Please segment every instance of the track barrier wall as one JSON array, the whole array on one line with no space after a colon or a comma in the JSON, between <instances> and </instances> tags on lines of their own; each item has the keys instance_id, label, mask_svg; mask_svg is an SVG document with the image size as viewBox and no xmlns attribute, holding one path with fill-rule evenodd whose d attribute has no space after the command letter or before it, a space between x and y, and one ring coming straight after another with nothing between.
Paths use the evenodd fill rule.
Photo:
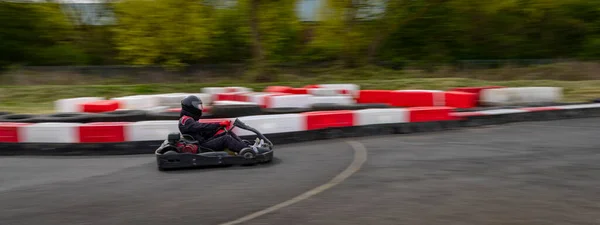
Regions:
<instances>
[{"instance_id":1,"label":"track barrier wall","mask_svg":"<svg viewBox=\"0 0 600 225\"><path fill-rule=\"evenodd\" d=\"M510 109L485 110L470 112L455 112L452 107L431 107L343 110L274 115L263 115L240 117L241 121L259 130L277 144L281 144L335 138L436 131L466 127L493 125L515 122L593 117L600 117L600 103L592 104L560 105L548 107L529 107ZM94 155L127 154L151 154L166 138L169 133L178 132L176 120L159 121L82 123L0 123L0 155ZM255 138L252 134L242 130L235 129L232 131L245 138ZM200 119L201 122L217 122L231 118L216 118L214 119Z\"/></svg>"}]
</instances>

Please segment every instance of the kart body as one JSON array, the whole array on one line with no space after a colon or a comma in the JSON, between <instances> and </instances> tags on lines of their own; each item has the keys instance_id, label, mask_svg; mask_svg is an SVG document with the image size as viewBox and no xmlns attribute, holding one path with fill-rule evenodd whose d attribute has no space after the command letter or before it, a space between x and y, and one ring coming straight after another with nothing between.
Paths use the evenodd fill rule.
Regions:
<instances>
[{"instance_id":1,"label":"kart body","mask_svg":"<svg viewBox=\"0 0 600 225\"><path fill-rule=\"evenodd\" d=\"M235 127L253 132L257 135L256 141L263 140L260 144L254 143L254 146L249 140L243 140L250 147L237 154L232 152L209 149L198 145L198 141L194 140L191 136L178 133L170 133L167 138L155 152L158 168L159 170L178 169L198 167L223 166L230 165L253 165L271 162L274 154L272 142L254 128L248 126L236 118L230 129L224 128L225 133L230 132Z\"/></svg>"}]
</instances>

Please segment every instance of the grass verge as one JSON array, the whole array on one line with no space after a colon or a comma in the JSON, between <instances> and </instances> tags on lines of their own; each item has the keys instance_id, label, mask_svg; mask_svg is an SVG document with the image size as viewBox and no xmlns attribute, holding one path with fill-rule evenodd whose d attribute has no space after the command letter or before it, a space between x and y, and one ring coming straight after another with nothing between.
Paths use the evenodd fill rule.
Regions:
<instances>
[{"instance_id":1,"label":"grass verge","mask_svg":"<svg viewBox=\"0 0 600 225\"><path fill-rule=\"evenodd\" d=\"M578 81L534 80L493 81L464 78L417 78L395 79L371 79L346 81L342 80L331 80L327 81L308 78L302 81L297 80L285 82L259 83L249 83L230 81L226 81L210 83L181 83L167 84L161 83L151 84L117 85L41 85L19 86L0 86L0 111L5 111L19 113L29 113L36 114L53 112L53 105L55 100L66 98L93 96L114 97L131 95L182 92L198 93L202 87L227 86L242 86L252 88L256 91L262 91L266 86L275 85L284 85L298 87L313 83L352 83L360 85L362 89L416 89L445 90L456 87L491 85L499 85L512 87L533 86L551 86L564 88L564 102L572 102L589 101L596 98L600 98L600 80Z\"/></svg>"}]
</instances>

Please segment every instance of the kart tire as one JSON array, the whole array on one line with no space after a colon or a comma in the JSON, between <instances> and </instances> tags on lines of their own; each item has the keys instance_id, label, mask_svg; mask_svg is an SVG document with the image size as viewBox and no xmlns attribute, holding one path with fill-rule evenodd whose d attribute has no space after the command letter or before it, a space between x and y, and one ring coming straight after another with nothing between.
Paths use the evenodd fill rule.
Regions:
<instances>
[{"instance_id":1,"label":"kart tire","mask_svg":"<svg viewBox=\"0 0 600 225\"><path fill-rule=\"evenodd\" d=\"M214 105L211 109L211 117L216 118L231 118L247 116L258 115L262 115L263 113L259 105Z\"/></svg>"},{"instance_id":2,"label":"kart tire","mask_svg":"<svg viewBox=\"0 0 600 225\"><path fill-rule=\"evenodd\" d=\"M268 108L262 109L262 112L265 114L285 114L300 113L312 111L308 108L302 108L290 107L286 107L284 108Z\"/></svg>"},{"instance_id":3,"label":"kart tire","mask_svg":"<svg viewBox=\"0 0 600 225\"><path fill-rule=\"evenodd\" d=\"M391 106L387 104L380 104L376 103L368 104L356 104L346 105L331 103L319 103L311 105L311 109L314 111L320 111L341 110L359 110L363 109L380 108L390 108Z\"/></svg>"},{"instance_id":4,"label":"kart tire","mask_svg":"<svg viewBox=\"0 0 600 225\"><path fill-rule=\"evenodd\" d=\"M136 122L143 121L147 120L148 116L147 117L147 112L142 110L117 110L119 111L115 111L100 113L96 114L97 117L93 118L91 122Z\"/></svg>"},{"instance_id":5,"label":"kart tire","mask_svg":"<svg viewBox=\"0 0 600 225\"><path fill-rule=\"evenodd\" d=\"M250 148L245 148L241 150L238 155L239 155L246 159L252 159L256 158L257 155L255 151L254 153L254 150Z\"/></svg>"},{"instance_id":6,"label":"kart tire","mask_svg":"<svg viewBox=\"0 0 600 225\"><path fill-rule=\"evenodd\" d=\"M147 113L147 120L178 120L180 117L180 112L151 112Z\"/></svg>"},{"instance_id":7,"label":"kart tire","mask_svg":"<svg viewBox=\"0 0 600 225\"><path fill-rule=\"evenodd\" d=\"M0 116L8 115L9 114L13 114L9 112L4 112L0 111Z\"/></svg>"},{"instance_id":8,"label":"kart tire","mask_svg":"<svg viewBox=\"0 0 600 225\"><path fill-rule=\"evenodd\" d=\"M8 114L0 116L0 122L13 122L32 123L37 123L38 121L38 115L28 114Z\"/></svg>"},{"instance_id":9,"label":"kart tire","mask_svg":"<svg viewBox=\"0 0 600 225\"><path fill-rule=\"evenodd\" d=\"M45 122L60 122L81 123L87 123L92 122L95 116L94 114L88 113L57 113L53 114L50 114L41 116L37 118L36 119L38 123Z\"/></svg>"},{"instance_id":10,"label":"kart tire","mask_svg":"<svg viewBox=\"0 0 600 225\"><path fill-rule=\"evenodd\" d=\"M317 103L311 105L311 111L324 111L343 110L347 110L351 108L350 106L346 105L331 103Z\"/></svg>"},{"instance_id":11,"label":"kart tire","mask_svg":"<svg viewBox=\"0 0 600 225\"><path fill-rule=\"evenodd\" d=\"M383 103L364 103L360 104L356 104L350 105L348 106L353 110L367 109L384 108L391 108L391 105Z\"/></svg>"}]
</instances>

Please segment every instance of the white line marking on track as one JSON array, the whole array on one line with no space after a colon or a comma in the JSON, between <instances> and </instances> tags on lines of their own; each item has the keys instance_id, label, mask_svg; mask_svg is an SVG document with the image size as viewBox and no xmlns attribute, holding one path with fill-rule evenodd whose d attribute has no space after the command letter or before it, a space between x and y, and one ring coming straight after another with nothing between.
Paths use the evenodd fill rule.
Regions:
<instances>
[{"instance_id":1,"label":"white line marking on track","mask_svg":"<svg viewBox=\"0 0 600 225\"><path fill-rule=\"evenodd\" d=\"M346 142L353 148L354 152L354 159L352 163L343 171L328 182L322 185L293 198L278 204L270 207L245 216L235 220L220 224L221 225L232 225L241 223L246 222L258 217L275 211L309 198L337 185L347 179L361 168L367 158L367 151L363 144L359 142L353 141Z\"/></svg>"}]
</instances>

